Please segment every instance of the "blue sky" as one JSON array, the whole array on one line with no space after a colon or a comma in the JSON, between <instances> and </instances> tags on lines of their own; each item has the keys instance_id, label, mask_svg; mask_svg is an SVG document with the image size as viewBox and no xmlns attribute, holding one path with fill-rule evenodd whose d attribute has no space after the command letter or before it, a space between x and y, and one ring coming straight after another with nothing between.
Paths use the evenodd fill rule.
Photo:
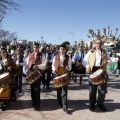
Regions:
<instances>
[{"instance_id":1,"label":"blue sky","mask_svg":"<svg viewBox=\"0 0 120 120\"><path fill-rule=\"evenodd\" d=\"M84 41L88 41L91 39L87 37L88 31L89 29L93 29L96 33L98 28L102 31L105 26L106 29L109 25L112 31L113 29L113 34L116 27L120 29L120 0L14 0L17 2L21 4L22 6L21 10L22 12L13 11L6 16L2 23L2 29L8 30L12 32L17 32L18 38L19 39L26 39L30 41L37 41L41 40L41 36L43 36L43 39L49 43L58 44L59 44L64 41L68 41L72 44L80 39L83 39ZM73 35L68 32L74 33L74 42L73 39ZM119 30L117 36L119 36L120 34L120 30Z\"/></svg>"}]
</instances>

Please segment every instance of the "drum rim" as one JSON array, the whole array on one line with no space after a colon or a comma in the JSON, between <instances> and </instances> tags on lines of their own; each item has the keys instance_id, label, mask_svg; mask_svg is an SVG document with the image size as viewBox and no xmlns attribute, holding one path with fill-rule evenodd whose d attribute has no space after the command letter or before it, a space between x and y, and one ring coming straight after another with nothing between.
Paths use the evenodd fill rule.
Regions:
<instances>
[{"instance_id":1,"label":"drum rim","mask_svg":"<svg viewBox=\"0 0 120 120\"><path fill-rule=\"evenodd\" d=\"M97 76L96 75L93 79L99 76L104 72L102 69L100 69L96 71L91 74L90 77L91 79L91 75L95 74L97 71L101 71L101 73Z\"/></svg>"}]
</instances>

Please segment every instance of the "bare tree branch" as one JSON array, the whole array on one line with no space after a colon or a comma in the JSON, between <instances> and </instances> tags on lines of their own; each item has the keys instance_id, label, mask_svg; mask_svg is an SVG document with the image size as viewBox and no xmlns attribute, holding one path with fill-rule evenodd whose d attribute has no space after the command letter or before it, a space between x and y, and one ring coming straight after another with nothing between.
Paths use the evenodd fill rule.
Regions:
<instances>
[{"instance_id":1,"label":"bare tree branch","mask_svg":"<svg viewBox=\"0 0 120 120\"><path fill-rule=\"evenodd\" d=\"M18 11L21 7L21 5L17 3L12 0L0 0L0 23L4 17L7 13L12 11L13 10L17 10Z\"/></svg>"}]
</instances>

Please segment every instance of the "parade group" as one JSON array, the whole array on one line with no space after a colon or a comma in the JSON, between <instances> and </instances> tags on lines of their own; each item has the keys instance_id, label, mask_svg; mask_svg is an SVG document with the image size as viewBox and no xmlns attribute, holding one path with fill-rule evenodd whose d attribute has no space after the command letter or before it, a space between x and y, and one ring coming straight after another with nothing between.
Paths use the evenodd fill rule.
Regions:
<instances>
[{"instance_id":1,"label":"parade group","mask_svg":"<svg viewBox=\"0 0 120 120\"><path fill-rule=\"evenodd\" d=\"M22 77L25 76L26 78L27 83L30 84L31 90L31 98L32 100L31 105L36 111L40 110L40 96L41 88L44 89L49 90L50 88L50 83L53 79L56 89L57 98L56 102L58 102L58 109L63 109L64 113L68 113L68 103L67 99L69 80L72 79L75 83L78 78L79 78L79 85L80 85L84 84L82 80L85 74L89 74L90 77L88 78L89 86L89 107L91 111L95 111L96 105L103 111L107 110L104 104L105 96L107 92L107 82L108 78L106 66L112 62L109 54L106 50L102 48L102 40L98 39L96 39L95 46L87 52L83 52L83 46L78 47L78 50L75 50L75 48L70 48L72 49L68 51L67 52L65 44L61 44L58 48L54 47L50 50L50 46L46 46L45 48L40 49L40 47L38 43L33 44L33 49L28 49L23 52L22 48L21 47L17 47L16 51L14 53L10 54L5 47L2 47L0 53L0 106L2 111L5 111L8 103L11 101L16 101L17 99L17 95L16 95L18 92L18 95L22 95L23 91L22 90ZM79 77L76 76L79 75ZM98 96L97 94L98 91Z\"/></svg>"}]
</instances>

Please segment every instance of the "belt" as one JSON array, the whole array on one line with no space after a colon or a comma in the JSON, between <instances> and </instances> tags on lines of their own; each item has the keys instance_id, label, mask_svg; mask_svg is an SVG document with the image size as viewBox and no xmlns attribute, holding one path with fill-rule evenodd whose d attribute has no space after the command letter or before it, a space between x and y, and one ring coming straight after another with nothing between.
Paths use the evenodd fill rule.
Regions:
<instances>
[{"instance_id":1,"label":"belt","mask_svg":"<svg viewBox=\"0 0 120 120\"><path fill-rule=\"evenodd\" d=\"M92 73L96 71L102 67L100 66L93 66Z\"/></svg>"},{"instance_id":2,"label":"belt","mask_svg":"<svg viewBox=\"0 0 120 120\"><path fill-rule=\"evenodd\" d=\"M101 68L101 66L92 66L95 68Z\"/></svg>"}]
</instances>

